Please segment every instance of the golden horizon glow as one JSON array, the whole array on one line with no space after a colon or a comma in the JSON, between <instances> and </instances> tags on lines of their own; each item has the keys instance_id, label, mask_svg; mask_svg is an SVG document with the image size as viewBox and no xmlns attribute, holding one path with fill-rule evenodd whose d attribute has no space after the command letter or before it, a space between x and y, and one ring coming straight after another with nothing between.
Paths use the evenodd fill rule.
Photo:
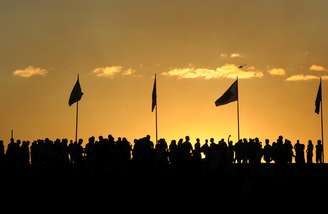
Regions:
<instances>
[{"instance_id":1,"label":"golden horizon glow","mask_svg":"<svg viewBox=\"0 0 328 214\"><path fill-rule=\"evenodd\" d=\"M281 134L295 143L298 138L305 144L310 138L314 141L321 138L320 125L320 116L314 113L314 104L319 84L319 78L323 77L323 111L325 130L328 117L327 89L328 69L328 43L326 38L328 19L328 1L323 0L305 1L294 0L260 1L213 1L182 0L175 2L139 0L81 1L32 1L2 0L0 10L0 21L2 28L0 55L0 94L1 108L0 138L7 143L10 136L10 130L14 129L16 138L30 140L42 138L74 138L75 108L67 105L69 94L79 74L84 95L80 103L80 137L86 140L89 136L112 135L116 137L126 136L131 142L150 133L154 137L154 115L151 111L151 96L154 73L157 73L159 136L171 140L189 135L194 142L198 136L202 139L214 137L218 140L232 135L232 139L236 140L236 102L216 108L214 102L231 84L238 75L241 79L239 83L241 136L248 138L258 137L263 141L266 137L273 141ZM241 69L238 65L247 65Z\"/></svg>"}]
</instances>

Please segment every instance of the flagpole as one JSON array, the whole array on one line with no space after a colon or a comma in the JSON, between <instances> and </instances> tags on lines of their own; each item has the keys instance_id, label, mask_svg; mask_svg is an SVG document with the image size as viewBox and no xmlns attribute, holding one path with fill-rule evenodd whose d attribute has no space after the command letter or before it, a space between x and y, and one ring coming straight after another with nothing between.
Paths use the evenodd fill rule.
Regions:
<instances>
[{"instance_id":1,"label":"flagpole","mask_svg":"<svg viewBox=\"0 0 328 214\"><path fill-rule=\"evenodd\" d=\"M155 115L156 129L156 145L158 142L158 125L157 112L157 105L156 103Z\"/></svg>"},{"instance_id":2,"label":"flagpole","mask_svg":"<svg viewBox=\"0 0 328 214\"><path fill-rule=\"evenodd\" d=\"M76 124L75 137L75 141L77 144L78 132L78 117L79 113L78 115L79 111L79 110L78 106L79 102L77 102L76 105Z\"/></svg>"},{"instance_id":3,"label":"flagpole","mask_svg":"<svg viewBox=\"0 0 328 214\"><path fill-rule=\"evenodd\" d=\"M322 85L322 81L320 77L321 92L321 105L320 103L321 107L321 133L322 149L323 149L322 154L322 160L324 164L324 152L325 154L324 150L325 152L324 147L324 141L323 126L323 109L322 105L323 101L322 96L323 98L322 93L323 90L321 89L323 88Z\"/></svg>"},{"instance_id":4,"label":"flagpole","mask_svg":"<svg viewBox=\"0 0 328 214\"><path fill-rule=\"evenodd\" d=\"M155 73L156 89L155 87L156 93L156 104L155 115L155 119L156 127L155 125L156 131L155 131L156 133L156 146L158 142L158 107L157 96L158 98L157 89L157 84L156 75Z\"/></svg>"},{"instance_id":5,"label":"flagpole","mask_svg":"<svg viewBox=\"0 0 328 214\"><path fill-rule=\"evenodd\" d=\"M238 130L238 142L240 139L240 127L239 112L239 94L238 83L239 85L238 80L238 76L237 79L237 91L238 95L237 100L237 116Z\"/></svg>"}]
</instances>

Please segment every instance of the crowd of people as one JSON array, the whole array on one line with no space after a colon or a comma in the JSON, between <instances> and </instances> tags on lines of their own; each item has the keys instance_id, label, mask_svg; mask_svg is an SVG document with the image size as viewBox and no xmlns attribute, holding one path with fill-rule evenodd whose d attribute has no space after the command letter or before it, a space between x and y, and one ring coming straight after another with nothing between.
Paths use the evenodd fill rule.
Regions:
<instances>
[{"instance_id":1,"label":"crowd of people","mask_svg":"<svg viewBox=\"0 0 328 214\"><path fill-rule=\"evenodd\" d=\"M123 172L131 170L135 166L154 169L173 169L178 171L192 168L197 169L204 168L210 170L219 167L231 166L235 164L259 165L264 163L269 164L282 165L294 163L298 165L317 163L323 163L323 145L319 139L315 146L310 139L306 146L298 141L293 145L291 141L280 136L276 141L271 143L267 138L263 144L258 138L252 139L242 139L235 143L230 140L226 141L222 139L216 142L214 138L208 139L201 143L198 138L192 143L188 135L185 139L173 140L168 144L165 139L159 139L157 143L152 142L149 135L140 139L135 139L132 144L125 138L115 138L110 135L107 137L90 137L85 145L81 138L76 142L70 141L66 139L52 141L51 139L38 140L32 142L11 139L5 151L4 142L0 140L0 169L13 173L28 173L33 170L37 172L45 171L49 170L54 171L70 171L74 169L86 171L89 173L102 173Z\"/></svg>"}]
</instances>

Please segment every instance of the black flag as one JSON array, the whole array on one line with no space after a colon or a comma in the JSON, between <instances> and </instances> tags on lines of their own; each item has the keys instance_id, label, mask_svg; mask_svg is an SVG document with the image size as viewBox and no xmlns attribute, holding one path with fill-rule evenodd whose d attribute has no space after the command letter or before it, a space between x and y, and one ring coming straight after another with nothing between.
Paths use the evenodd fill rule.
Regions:
<instances>
[{"instance_id":1,"label":"black flag","mask_svg":"<svg viewBox=\"0 0 328 214\"><path fill-rule=\"evenodd\" d=\"M81 89L80 83L79 80L79 75L76 83L71 93L69 100L69 106L70 106L77 102L81 100L83 93Z\"/></svg>"},{"instance_id":2,"label":"black flag","mask_svg":"<svg viewBox=\"0 0 328 214\"><path fill-rule=\"evenodd\" d=\"M154 111L155 107L157 104L157 95L156 80L156 75L155 73L155 78L153 87L152 96L152 112Z\"/></svg>"},{"instance_id":3,"label":"black flag","mask_svg":"<svg viewBox=\"0 0 328 214\"><path fill-rule=\"evenodd\" d=\"M320 83L316 99L315 104L315 113L318 114L320 113L320 105L322 101L322 92L321 85L321 81L320 79Z\"/></svg>"},{"instance_id":4,"label":"black flag","mask_svg":"<svg viewBox=\"0 0 328 214\"><path fill-rule=\"evenodd\" d=\"M238 78L229 88L220 98L215 101L215 105L218 106L227 104L231 102L239 100L238 99Z\"/></svg>"}]
</instances>

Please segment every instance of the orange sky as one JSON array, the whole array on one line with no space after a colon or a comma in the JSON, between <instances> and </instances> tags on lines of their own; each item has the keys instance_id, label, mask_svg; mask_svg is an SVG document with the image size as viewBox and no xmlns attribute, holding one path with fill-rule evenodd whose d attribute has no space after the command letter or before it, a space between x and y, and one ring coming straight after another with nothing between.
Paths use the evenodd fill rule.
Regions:
<instances>
[{"instance_id":1,"label":"orange sky","mask_svg":"<svg viewBox=\"0 0 328 214\"><path fill-rule=\"evenodd\" d=\"M85 1L31 1L3 0L0 4L0 25L2 29L0 47L0 94L1 108L0 139L8 140L11 128L15 128L15 137L23 139L74 137L75 109L67 105L69 94L79 73L84 96L80 104L80 136L86 138L91 135L103 135L126 136L131 139L154 133L154 115L151 111L151 94L154 72L158 73L159 135L168 139L190 135L193 140L197 137L205 138L226 138L230 134L236 140L236 103L216 108L214 102L232 83L237 75L241 78L239 88L240 92L241 136L275 139L282 134L294 142L299 138L304 144L309 139L317 140L320 136L320 117L314 114L314 103L320 76L328 77L327 48L328 1L322 0L307 1L303 0L206 1L182 0L177 2L153 0ZM326 100L327 88L325 80L323 87L324 101L324 123L328 115ZM241 70L236 67L241 64L247 64L248 68Z\"/></svg>"}]
</instances>

